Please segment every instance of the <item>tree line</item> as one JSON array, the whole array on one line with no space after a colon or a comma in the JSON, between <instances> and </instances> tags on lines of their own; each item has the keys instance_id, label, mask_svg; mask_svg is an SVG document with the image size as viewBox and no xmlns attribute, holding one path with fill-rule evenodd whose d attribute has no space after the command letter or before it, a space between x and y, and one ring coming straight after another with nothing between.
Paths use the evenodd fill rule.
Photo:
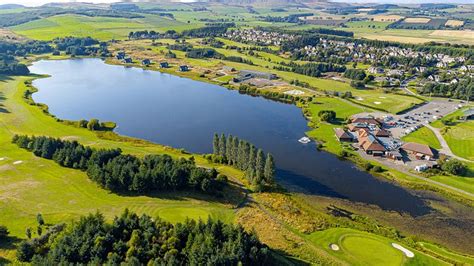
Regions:
<instances>
[{"instance_id":1,"label":"tree line","mask_svg":"<svg viewBox=\"0 0 474 266\"><path fill-rule=\"evenodd\" d=\"M274 69L306 75L306 76L319 77L324 73L329 72L342 72L346 71L346 66L338 65L330 63L329 64L323 63L313 63L299 64L292 62L289 63L281 62L279 66L274 67Z\"/></svg>"},{"instance_id":2,"label":"tree line","mask_svg":"<svg viewBox=\"0 0 474 266\"><path fill-rule=\"evenodd\" d=\"M167 155L146 155L143 159L135 156L122 154L121 149L95 149L81 145L76 141L68 141L44 136L36 137L21 136L15 135L12 141L21 148L29 150L39 157L53 160L61 166L85 171L90 179L104 188L116 193L124 193L128 192L141 194L154 191L162 191L192 189L210 194L219 192L226 182L218 177L218 172L214 169L208 169L197 167L193 159L174 159Z\"/></svg>"},{"instance_id":3,"label":"tree line","mask_svg":"<svg viewBox=\"0 0 474 266\"><path fill-rule=\"evenodd\" d=\"M48 43L40 41L30 41L23 43L16 43L10 42L0 41L0 74L11 75L26 75L30 73L26 65L18 62L14 56L25 56L28 54L40 54L50 52L52 51L52 47Z\"/></svg>"},{"instance_id":4,"label":"tree line","mask_svg":"<svg viewBox=\"0 0 474 266\"><path fill-rule=\"evenodd\" d=\"M426 95L430 95L440 97L446 97L460 99L469 101L474 100L474 78L460 79L457 83L450 83L448 84L433 82L426 83L424 86L417 90L420 94Z\"/></svg>"},{"instance_id":5,"label":"tree line","mask_svg":"<svg viewBox=\"0 0 474 266\"><path fill-rule=\"evenodd\" d=\"M245 176L249 182L255 186L259 192L265 188L274 185L275 165L273 157L269 152L266 156L262 149L258 149L252 144L235 136L229 135L226 137L223 133L219 136L216 132L213 139L213 160L233 166L245 172Z\"/></svg>"},{"instance_id":6,"label":"tree line","mask_svg":"<svg viewBox=\"0 0 474 266\"><path fill-rule=\"evenodd\" d=\"M74 56L79 56L96 55L105 57L110 54L107 48L107 42L100 42L97 40L90 37L86 37L82 38L78 37L64 37L62 38L57 38L53 40L54 45L55 43L56 49L55 54L59 54L59 51L64 51L66 54Z\"/></svg>"},{"instance_id":7,"label":"tree line","mask_svg":"<svg viewBox=\"0 0 474 266\"><path fill-rule=\"evenodd\" d=\"M30 262L34 265L118 265L124 264L129 265L266 265L274 263L270 249L259 241L255 233L248 233L240 225L225 224L220 221L209 218L206 222L202 221L188 220L174 225L159 218L153 219L145 214L140 216L126 209L119 217L115 217L112 223L106 222L104 216L100 213L85 215L65 229L64 225L48 232L39 238L25 241L18 246L17 255L18 259L23 262Z\"/></svg>"}]
</instances>

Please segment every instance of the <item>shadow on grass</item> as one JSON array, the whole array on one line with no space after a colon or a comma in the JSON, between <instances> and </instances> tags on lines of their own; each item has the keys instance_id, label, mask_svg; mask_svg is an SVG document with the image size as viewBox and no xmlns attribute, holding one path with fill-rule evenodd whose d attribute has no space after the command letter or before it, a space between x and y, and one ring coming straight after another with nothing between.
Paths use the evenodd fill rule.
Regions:
<instances>
[{"instance_id":1,"label":"shadow on grass","mask_svg":"<svg viewBox=\"0 0 474 266\"><path fill-rule=\"evenodd\" d=\"M229 180L224 186L222 190L215 192L211 194L207 194L203 192L191 189L176 190L164 191L160 191L144 193L116 192L109 191L109 193L113 193L122 196L131 197L135 197L144 196L152 198L163 199L177 201L184 201L192 199L214 203L229 204L237 206L243 201L247 194L246 188L240 186L239 184L233 181Z\"/></svg>"},{"instance_id":2,"label":"shadow on grass","mask_svg":"<svg viewBox=\"0 0 474 266\"><path fill-rule=\"evenodd\" d=\"M0 75L0 82L6 82L12 80L14 79L9 76L4 75Z\"/></svg>"},{"instance_id":3,"label":"shadow on grass","mask_svg":"<svg viewBox=\"0 0 474 266\"><path fill-rule=\"evenodd\" d=\"M15 237L10 237L12 236L8 237L5 240L1 239L0 242L0 249L5 250L14 250L17 248L17 244L22 241L22 239ZM6 265L11 263L11 261L5 258L1 257L0 258L0 265Z\"/></svg>"},{"instance_id":4,"label":"shadow on grass","mask_svg":"<svg viewBox=\"0 0 474 266\"><path fill-rule=\"evenodd\" d=\"M277 265L300 265L302 266L311 265L311 264L300 259L293 257L289 254L284 251L280 250L277 250L273 249L271 253L271 254Z\"/></svg>"}]
</instances>

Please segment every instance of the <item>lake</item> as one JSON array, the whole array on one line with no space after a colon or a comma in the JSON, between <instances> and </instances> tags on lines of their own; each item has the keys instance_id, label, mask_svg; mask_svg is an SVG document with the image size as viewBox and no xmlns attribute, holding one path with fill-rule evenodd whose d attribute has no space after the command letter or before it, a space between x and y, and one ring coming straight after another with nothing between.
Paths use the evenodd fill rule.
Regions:
<instances>
[{"instance_id":1,"label":"lake","mask_svg":"<svg viewBox=\"0 0 474 266\"><path fill-rule=\"evenodd\" d=\"M37 74L47 74L52 77L34 80L33 85L40 90L32 96L35 101L47 104L51 113L62 119L75 120L96 118L102 121L113 121L117 123L116 132L123 135L144 139L197 153L210 153L212 149L212 140L214 133L230 134L249 141L257 146L274 155L277 167L276 178L278 182L291 190L312 194L343 198L353 201L377 205L386 210L405 212L415 216L427 214L430 209L421 198L410 191L395 184L377 179L368 173L357 169L352 163L340 160L334 155L316 150L314 142L306 145L297 142L309 128L301 110L295 106L257 97L247 96L223 87L154 71L105 64L101 59L74 59L76 60L39 61L30 66L30 71Z\"/></svg>"}]
</instances>

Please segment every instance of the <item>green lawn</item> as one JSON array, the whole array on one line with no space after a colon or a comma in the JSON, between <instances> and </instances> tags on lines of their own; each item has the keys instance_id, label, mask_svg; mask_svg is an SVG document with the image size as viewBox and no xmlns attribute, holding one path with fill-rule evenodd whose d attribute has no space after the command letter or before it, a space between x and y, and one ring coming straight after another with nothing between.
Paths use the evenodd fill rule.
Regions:
<instances>
[{"instance_id":1,"label":"green lawn","mask_svg":"<svg viewBox=\"0 0 474 266\"><path fill-rule=\"evenodd\" d=\"M437 254L454 262L457 264L474 265L474 257L465 255L461 255L445 249L436 245L429 243L423 243L425 242L419 244L423 247L423 249L427 250L431 252L435 252Z\"/></svg>"},{"instance_id":2,"label":"green lawn","mask_svg":"<svg viewBox=\"0 0 474 266\"><path fill-rule=\"evenodd\" d=\"M149 153L167 153L173 156L189 156L171 148L144 142L117 141L101 139L94 132L58 123L51 117L44 114L38 107L27 105L22 96L26 87L22 82L28 78L20 77L13 79L3 76L0 82L0 154L0 224L7 226L13 237L25 238L25 228L36 226L35 214L42 213L48 224L69 221L91 212L100 211L109 219L128 208L138 213L146 213L153 216L159 215L172 222L182 221L186 217L205 219L209 216L231 222L234 218L234 212L227 203L222 203L205 195L181 192L166 193L144 196L122 196L108 192L89 180L85 173L77 170L61 167L51 160L41 159L9 142L14 134L45 135L56 137L67 137L95 147L120 148L126 153L141 155ZM230 167L210 165L201 156L196 156L197 164L205 166L216 166L222 172L230 176L242 175ZM14 258L14 250L0 248L0 257Z\"/></svg>"},{"instance_id":3,"label":"green lawn","mask_svg":"<svg viewBox=\"0 0 474 266\"><path fill-rule=\"evenodd\" d=\"M334 132L334 128L339 127L344 127L341 123L351 116L358 113L363 112L363 109L357 106L345 101L338 98L331 98L327 97L321 98L317 97L315 102L309 104L308 109L310 111L315 128L306 133L313 138L324 142L324 147L329 151L338 154L342 150L342 146L336 138ZM322 110L332 110L336 112L336 117L340 123L336 124L332 124L321 122L320 121L318 116L318 112Z\"/></svg>"},{"instance_id":4,"label":"green lawn","mask_svg":"<svg viewBox=\"0 0 474 266\"><path fill-rule=\"evenodd\" d=\"M313 233L307 237L312 242L325 248L328 253L346 261L352 265L448 265L447 263L421 253L402 244L401 245L415 253L415 258L407 258L402 252L392 247L391 243L396 242L387 238L372 234L356 230L344 228L333 228L326 230ZM339 246L340 250L335 251L330 248L331 243Z\"/></svg>"},{"instance_id":5,"label":"green lawn","mask_svg":"<svg viewBox=\"0 0 474 266\"><path fill-rule=\"evenodd\" d=\"M435 134L429 129L425 127L423 127L407 135L402 138L405 142L412 142L429 145L431 147L436 149L440 149L441 145L438 140Z\"/></svg>"}]
</instances>

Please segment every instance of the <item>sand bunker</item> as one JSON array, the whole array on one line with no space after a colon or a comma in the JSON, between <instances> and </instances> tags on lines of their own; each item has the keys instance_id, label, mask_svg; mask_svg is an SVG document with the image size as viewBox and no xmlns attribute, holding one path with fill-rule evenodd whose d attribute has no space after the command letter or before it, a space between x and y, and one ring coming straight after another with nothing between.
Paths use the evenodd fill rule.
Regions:
<instances>
[{"instance_id":1,"label":"sand bunker","mask_svg":"<svg viewBox=\"0 0 474 266\"><path fill-rule=\"evenodd\" d=\"M374 103L374 104L379 105L382 103L377 101L375 102Z\"/></svg>"},{"instance_id":2,"label":"sand bunker","mask_svg":"<svg viewBox=\"0 0 474 266\"><path fill-rule=\"evenodd\" d=\"M386 97L382 96L378 97L381 99L386 99Z\"/></svg>"},{"instance_id":3,"label":"sand bunker","mask_svg":"<svg viewBox=\"0 0 474 266\"><path fill-rule=\"evenodd\" d=\"M13 162L14 165L17 165L22 163L24 162L20 160L18 161Z\"/></svg>"},{"instance_id":4,"label":"sand bunker","mask_svg":"<svg viewBox=\"0 0 474 266\"><path fill-rule=\"evenodd\" d=\"M330 248L335 251L341 250L340 249L338 245L333 243L334 244L330 244Z\"/></svg>"},{"instance_id":5,"label":"sand bunker","mask_svg":"<svg viewBox=\"0 0 474 266\"><path fill-rule=\"evenodd\" d=\"M5 160L5 158L3 157L1 157L0 160L1 161Z\"/></svg>"},{"instance_id":6,"label":"sand bunker","mask_svg":"<svg viewBox=\"0 0 474 266\"><path fill-rule=\"evenodd\" d=\"M284 92L285 94L294 95L300 95L304 94L304 92L300 90L292 90Z\"/></svg>"},{"instance_id":7,"label":"sand bunker","mask_svg":"<svg viewBox=\"0 0 474 266\"><path fill-rule=\"evenodd\" d=\"M401 251L409 258L412 258L416 255L411 251L398 244L394 243L392 243L392 246L396 249L400 250Z\"/></svg>"},{"instance_id":8,"label":"sand bunker","mask_svg":"<svg viewBox=\"0 0 474 266\"><path fill-rule=\"evenodd\" d=\"M356 100L361 101L365 100L364 99L360 97L357 97Z\"/></svg>"}]
</instances>

